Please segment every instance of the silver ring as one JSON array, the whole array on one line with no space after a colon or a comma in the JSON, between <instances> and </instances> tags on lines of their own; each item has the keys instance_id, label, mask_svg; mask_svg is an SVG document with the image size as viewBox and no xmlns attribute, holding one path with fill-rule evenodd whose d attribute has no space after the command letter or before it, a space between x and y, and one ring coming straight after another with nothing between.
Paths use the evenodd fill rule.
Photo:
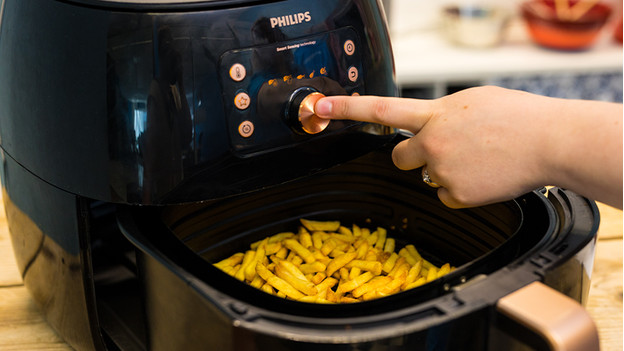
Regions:
<instances>
[{"instance_id":1,"label":"silver ring","mask_svg":"<svg viewBox=\"0 0 624 351\"><path fill-rule=\"evenodd\" d=\"M422 178L423 182L430 186L434 188L439 188L440 186L440 185L432 181L430 177L426 168L423 168L422 173Z\"/></svg>"}]
</instances>

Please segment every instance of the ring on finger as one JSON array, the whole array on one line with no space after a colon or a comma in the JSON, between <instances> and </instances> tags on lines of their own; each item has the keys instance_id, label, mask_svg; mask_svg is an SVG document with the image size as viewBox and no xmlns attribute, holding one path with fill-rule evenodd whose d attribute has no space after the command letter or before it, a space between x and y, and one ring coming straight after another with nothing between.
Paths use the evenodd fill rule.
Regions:
<instances>
[{"instance_id":1,"label":"ring on finger","mask_svg":"<svg viewBox=\"0 0 624 351\"><path fill-rule=\"evenodd\" d=\"M440 185L432 181L426 168L423 168L422 173L422 178L423 182L430 186L434 188L439 188L440 186Z\"/></svg>"}]
</instances>

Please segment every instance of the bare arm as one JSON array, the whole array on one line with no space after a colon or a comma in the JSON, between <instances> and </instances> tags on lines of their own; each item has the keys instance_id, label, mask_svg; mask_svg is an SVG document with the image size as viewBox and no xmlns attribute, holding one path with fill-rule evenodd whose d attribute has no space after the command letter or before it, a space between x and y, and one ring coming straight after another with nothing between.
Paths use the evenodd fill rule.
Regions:
<instances>
[{"instance_id":1,"label":"bare arm","mask_svg":"<svg viewBox=\"0 0 624 351\"><path fill-rule=\"evenodd\" d=\"M494 87L478 87L433 100L426 100L364 96L356 97L330 97L321 99L315 107L317 115L325 118L350 119L375 122L412 131L415 136L398 144L393 152L394 163L401 169L414 169L425 165L433 181L442 185L437 194L445 204L455 208L480 205L511 199L541 186L554 185L572 190L580 194L622 209L622 104L550 98L518 91Z\"/></svg>"}]
</instances>

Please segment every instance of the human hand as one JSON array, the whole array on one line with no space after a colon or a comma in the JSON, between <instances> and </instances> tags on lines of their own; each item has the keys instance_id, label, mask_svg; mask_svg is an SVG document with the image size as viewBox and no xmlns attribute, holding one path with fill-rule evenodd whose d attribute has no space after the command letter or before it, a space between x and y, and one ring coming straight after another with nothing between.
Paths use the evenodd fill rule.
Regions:
<instances>
[{"instance_id":1,"label":"human hand","mask_svg":"<svg viewBox=\"0 0 624 351\"><path fill-rule=\"evenodd\" d=\"M569 162L563 154L566 150L561 148L561 141L571 137L567 128L551 128L567 121L562 114L567 107L565 100L549 98L518 91L494 87L480 87L469 89L434 100L361 96L356 97L334 96L320 99L315 106L315 113L321 118L350 119L377 123L411 131L415 136L398 144L392 152L393 161L398 168L405 170L425 167L432 181L440 185L437 196L449 207L457 208L481 205L511 199L544 185L566 185L565 179L558 179L558 173L565 173L565 162Z\"/></svg>"}]
</instances>

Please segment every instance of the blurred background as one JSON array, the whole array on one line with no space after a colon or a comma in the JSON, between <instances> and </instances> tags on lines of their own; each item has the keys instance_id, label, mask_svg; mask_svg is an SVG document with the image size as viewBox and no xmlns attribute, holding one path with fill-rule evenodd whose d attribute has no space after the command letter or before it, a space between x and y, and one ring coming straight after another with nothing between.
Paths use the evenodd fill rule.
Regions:
<instances>
[{"instance_id":1,"label":"blurred background","mask_svg":"<svg viewBox=\"0 0 624 351\"><path fill-rule=\"evenodd\" d=\"M622 0L473 0L383 0L394 50L397 80L403 97L436 98L468 87L489 84L523 90L548 96L622 102Z\"/></svg>"}]
</instances>

